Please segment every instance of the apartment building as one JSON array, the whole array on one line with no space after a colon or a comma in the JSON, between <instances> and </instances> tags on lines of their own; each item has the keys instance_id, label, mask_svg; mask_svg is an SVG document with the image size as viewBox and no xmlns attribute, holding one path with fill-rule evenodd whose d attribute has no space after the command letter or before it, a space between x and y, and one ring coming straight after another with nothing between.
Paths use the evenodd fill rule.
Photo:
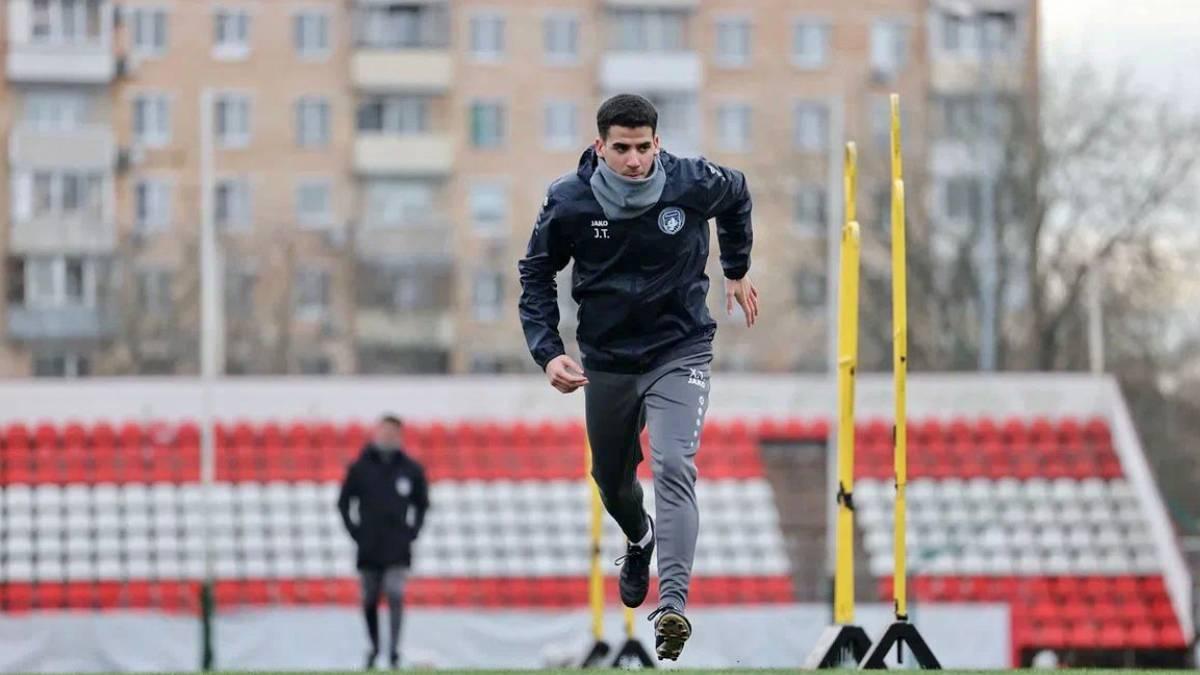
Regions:
<instances>
[{"instance_id":1,"label":"apartment building","mask_svg":"<svg viewBox=\"0 0 1200 675\"><path fill-rule=\"evenodd\" d=\"M755 199L756 242L752 275L763 293L763 323L751 330L726 315L714 237L712 308L719 321L718 368L776 371L826 368L829 234L840 225L842 141L857 140L861 167L859 212L870 247L863 264L886 264L888 93L899 92L903 100L912 227L951 227L974 200L954 122L978 109L979 69L986 64L993 91L1036 92L1035 0L993 0L945 5L933 0L795 1L666 0L9 0L6 69L10 187L17 193L3 243L8 267L0 372L5 374L188 373L198 369L198 245L205 141L211 141L213 183L209 209L218 227L224 260L227 371L337 373L500 372L532 369L516 316L517 264L548 183L572 169L594 134L594 108L607 96L624 90L646 94L660 108L663 145L674 154L701 155L746 171ZM564 334L573 335L568 269L559 277ZM982 39L970 8L978 6L994 21Z\"/></svg>"}]
</instances>

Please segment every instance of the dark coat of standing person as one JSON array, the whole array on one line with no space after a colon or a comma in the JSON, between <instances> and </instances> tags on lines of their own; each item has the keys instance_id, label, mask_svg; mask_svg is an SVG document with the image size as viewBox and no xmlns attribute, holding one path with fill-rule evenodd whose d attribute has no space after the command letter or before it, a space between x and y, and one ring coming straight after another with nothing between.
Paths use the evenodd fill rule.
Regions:
<instances>
[{"instance_id":1,"label":"dark coat of standing person","mask_svg":"<svg viewBox=\"0 0 1200 675\"><path fill-rule=\"evenodd\" d=\"M389 609L389 664L394 670L400 666L400 639L406 576L412 564L412 548L421 531L430 502L428 484L424 469L406 450L403 441L403 422L395 415L385 415L378 423L372 439L348 468L338 499L337 506L347 530L357 546L357 568L360 574L362 605L370 642L365 668L372 669L379 652L379 634L378 607L381 595L386 595Z\"/></svg>"}]
</instances>

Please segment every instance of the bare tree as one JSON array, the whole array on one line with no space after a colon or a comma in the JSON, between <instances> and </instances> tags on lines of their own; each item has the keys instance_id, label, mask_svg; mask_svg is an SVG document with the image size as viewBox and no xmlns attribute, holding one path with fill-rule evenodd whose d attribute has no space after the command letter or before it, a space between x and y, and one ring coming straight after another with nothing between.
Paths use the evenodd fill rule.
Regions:
<instances>
[{"instance_id":1,"label":"bare tree","mask_svg":"<svg viewBox=\"0 0 1200 675\"><path fill-rule=\"evenodd\" d=\"M1173 243L1191 203L1200 156L1200 117L1178 109L1175 102L1140 92L1125 77L1105 78L1085 66L1045 75L1040 98L1010 99L1002 116L1003 164L994 197L999 278L996 291L999 313L998 359L1001 369L1083 369L1087 364L1088 283L1099 282L1111 359L1121 360L1123 348L1167 350L1157 326L1172 321L1174 276L1198 259ZM908 238L910 331L910 356L914 368L971 369L977 364L980 285L975 243L981 234L978 221L965 232L947 233L920 223L920 212L910 199L909 218L915 219ZM888 271L877 267L864 270L871 292L863 294L864 312L888 314L890 306ZM864 322L864 340L889 341L890 322ZM884 260L878 251L864 259Z\"/></svg>"}]
</instances>

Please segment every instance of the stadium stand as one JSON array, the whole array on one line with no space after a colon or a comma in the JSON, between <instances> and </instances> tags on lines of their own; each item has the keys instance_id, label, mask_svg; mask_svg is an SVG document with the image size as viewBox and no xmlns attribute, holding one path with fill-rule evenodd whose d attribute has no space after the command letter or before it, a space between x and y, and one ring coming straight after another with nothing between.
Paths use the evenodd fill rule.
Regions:
<instances>
[{"instance_id":1,"label":"stadium stand","mask_svg":"<svg viewBox=\"0 0 1200 675\"><path fill-rule=\"evenodd\" d=\"M0 484L3 488L0 612L11 614L56 610L146 609L195 616L205 567L204 538L211 535L217 607L352 605L358 602L352 551L333 506L343 470L369 434L361 415L226 416L217 428L216 483L208 494L200 482L201 431L197 420L183 417L138 422L100 414L88 419L9 419L0 429ZM910 423L909 551L912 604L1001 603L1010 609L1012 666L1027 663L1038 650L1183 650L1193 630L1170 574L1170 541L1163 541L1154 506L1107 417L1099 415L934 415L927 409ZM418 418L409 425L408 444L429 469L434 507L417 551L409 602L426 608L574 608L586 605L588 556L582 425L574 417L552 416L434 421ZM703 429L699 496L703 522L692 595L693 606L784 605L798 601L788 536L763 458L764 443L825 443L829 423L823 417L784 415L716 415ZM855 498L863 555L880 601L891 600L892 501L890 421L867 417L858 425ZM606 521L604 550L618 553L621 535ZM609 602L616 604L615 568L607 570Z\"/></svg>"}]
</instances>

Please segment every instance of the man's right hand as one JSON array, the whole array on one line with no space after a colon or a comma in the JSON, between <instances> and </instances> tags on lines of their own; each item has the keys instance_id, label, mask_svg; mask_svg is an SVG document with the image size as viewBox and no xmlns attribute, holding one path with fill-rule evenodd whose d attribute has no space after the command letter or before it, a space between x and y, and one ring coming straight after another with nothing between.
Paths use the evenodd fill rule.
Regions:
<instances>
[{"instance_id":1,"label":"man's right hand","mask_svg":"<svg viewBox=\"0 0 1200 675\"><path fill-rule=\"evenodd\" d=\"M589 383L581 367L572 359L564 354L556 357L549 362L545 371L552 386L566 395Z\"/></svg>"}]
</instances>

